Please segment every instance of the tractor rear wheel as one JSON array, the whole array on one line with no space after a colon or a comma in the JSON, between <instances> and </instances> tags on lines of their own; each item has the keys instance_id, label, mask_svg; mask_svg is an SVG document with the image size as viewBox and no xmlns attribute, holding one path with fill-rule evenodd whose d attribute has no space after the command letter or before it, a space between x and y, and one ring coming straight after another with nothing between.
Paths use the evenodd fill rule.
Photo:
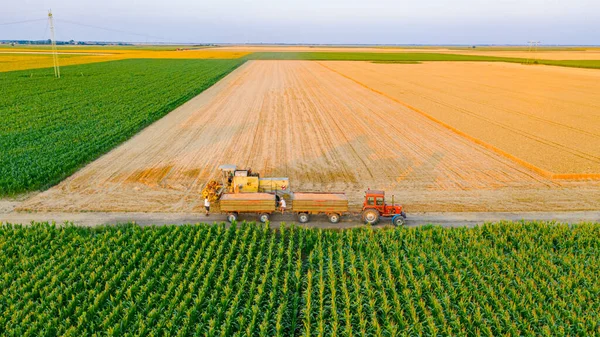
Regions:
<instances>
[{"instance_id":1,"label":"tractor rear wheel","mask_svg":"<svg viewBox=\"0 0 600 337\"><path fill-rule=\"evenodd\" d=\"M267 213L264 213L260 214L259 218L260 222L265 223L269 221L269 214Z\"/></svg>"},{"instance_id":2,"label":"tractor rear wheel","mask_svg":"<svg viewBox=\"0 0 600 337\"><path fill-rule=\"evenodd\" d=\"M232 223L237 221L239 217L238 213L233 212L228 214L227 217L228 222Z\"/></svg>"},{"instance_id":3,"label":"tractor rear wheel","mask_svg":"<svg viewBox=\"0 0 600 337\"><path fill-rule=\"evenodd\" d=\"M310 217L308 213L299 213L298 216L298 221L301 223L308 223L310 219Z\"/></svg>"},{"instance_id":4,"label":"tractor rear wheel","mask_svg":"<svg viewBox=\"0 0 600 337\"><path fill-rule=\"evenodd\" d=\"M340 220L340 215L336 213L330 213L329 215L328 213L329 221L332 223L338 223Z\"/></svg>"},{"instance_id":5,"label":"tractor rear wheel","mask_svg":"<svg viewBox=\"0 0 600 337\"><path fill-rule=\"evenodd\" d=\"M378 223L380 218L380 214L378 210L374 209L367 209L362 212L362 217L363 221L367 224L373 225Z\"/></svg>"}]
</instances>

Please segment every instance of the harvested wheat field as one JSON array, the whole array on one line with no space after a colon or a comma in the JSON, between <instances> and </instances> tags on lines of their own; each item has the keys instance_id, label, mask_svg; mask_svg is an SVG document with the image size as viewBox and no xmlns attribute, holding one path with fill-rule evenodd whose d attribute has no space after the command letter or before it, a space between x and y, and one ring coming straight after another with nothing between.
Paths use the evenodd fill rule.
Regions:
<instances>
[{"instance_id":1,"label":"harvested wheat field","mask_svg":"<svg viewBox=\"0 0 600 337\"><path fill-rule=\"evenodd\" d=\"M363 192L368 187L386 190L404 203L408 211L497 211L580 210L595 209L600 202L600 183L550 180L451 131L428 118L329 69L316 61L251 61L236 70L212 87L146 129L138 135L53 188L23 203L20 210L191 212L202 210L200 192L204 183L217 174L217 167L222 164L235 164L241 167L249 167L265 176L288 176L294 191L345 191L349 196L350 205L355 208L360 204Z\"/></svg>"},{"instance_id":2,"label":"harvested wheat field","mask_svg":"<svg viewBox=\"0 0 600 337\"><path fill-rule=\"evenodd\" d=\"M364 62L322 62L323 65L361 84L435 119L477 141L482 141L502 153L548 177L573 179L600 178L600 95L600 72L595 70L499 63L443 62L407 65L397 64L379 64Z\"/></svg>"}]
</instances>

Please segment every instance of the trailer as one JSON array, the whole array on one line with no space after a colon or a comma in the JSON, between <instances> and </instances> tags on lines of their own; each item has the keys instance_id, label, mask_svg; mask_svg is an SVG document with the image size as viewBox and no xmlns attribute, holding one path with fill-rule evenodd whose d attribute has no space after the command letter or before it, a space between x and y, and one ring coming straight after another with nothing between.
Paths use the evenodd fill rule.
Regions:
<instances>
[{"instance_id":1,"label":"trailer","mask_svg":"<svg viewBox=\"0 0 600 337\"><path fill-rule=\"evenodd\" d=\"M227 219L230 223L239 220L239 214L245 213L258 214L261 222L266 223L269 219L271 214L276 211L277 205L275 194L265 193L223 193L219 199L219 203L220 211L227 214Z\"/></svg>"},{"instance_id":2,"label":"trailer","mask_svg":"<svg viewBox=\"0 0 600 337\"><path fill-rule=\"evenodd\" d=\"M348 199L344 193L332 193L310 192L295 192L293 195L293 212L297 215L299 223L306 223L310 221L310 215L325 214L328 216L330 223L338 223L340 220L342 215L348 212Z\"/></svg>"}]
</instances>

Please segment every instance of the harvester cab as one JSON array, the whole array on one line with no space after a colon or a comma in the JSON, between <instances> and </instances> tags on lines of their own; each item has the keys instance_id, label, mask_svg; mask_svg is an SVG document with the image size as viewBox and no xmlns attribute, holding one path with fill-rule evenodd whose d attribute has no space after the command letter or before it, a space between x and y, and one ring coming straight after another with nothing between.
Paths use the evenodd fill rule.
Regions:
<instances>
[{"instance_id":1,"label":"harvester cab","mask_svg":"<svg viewBox=\"0 0 600 337\"><path fill-rule=\"evenodd\" d=\"M206 183L203 188L201 194L203 199L208 198L212 202L216 202L220 197L222 193L230 191L231 181L230 177L232 177L236 169L235 165L222 165L218 167L221 172L221 181L215 180L211 180Z\"/></svg>"},{"instance_id":2,"label":"harvester cab","mask_svg":"<svg viewBox=\"0 0 600 337\"><path fill-rule=\"evenodd\" d=\"M365 198L363 202L362 214L362 218L365 223L373 225L379 222L382 217L392 217L392 223L396 226L401 226L405 224L406 215L403 209L402 205L394 204L394 196L392 196L392 203L388 205L385 202L385 191L368 189L365 193Z\"/></svg>"},{"instance_id":3,"label":"harvester cab","mask_svg":"<svg viewBox=\"0 0 600 337\"><path fill-rule=\"evenodd\" d=\"M231 186L233 177L235 173L236 169L236 165L220 165L219 168L221 175L222 185L228 188Z\"/></svg>"}]
</instances>

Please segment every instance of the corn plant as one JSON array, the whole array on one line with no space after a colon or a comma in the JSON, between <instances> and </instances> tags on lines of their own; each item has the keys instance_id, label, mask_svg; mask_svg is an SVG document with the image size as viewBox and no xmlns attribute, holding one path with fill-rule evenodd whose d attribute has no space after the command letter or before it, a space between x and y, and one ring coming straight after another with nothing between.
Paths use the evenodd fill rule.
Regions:
<instances>
[{"instance_id":1,"label":"corn plant","mask_svg":"<svg viewBox=\"0 0 600 337\"><path fill-rule=\"evenodd\" d=\"M431 336L436 335L491 336L539 335L544 336L587 336L600 334L600 224L563 225L554 223L506 222L471 228L354 229L336 232L283 226L276 230L253 224L140 227L132 225L98 228L33 224L29 226L3 225L0 231L0 336L81 336L85 335L134 336Z\"/></svg>"}]
</instances>

